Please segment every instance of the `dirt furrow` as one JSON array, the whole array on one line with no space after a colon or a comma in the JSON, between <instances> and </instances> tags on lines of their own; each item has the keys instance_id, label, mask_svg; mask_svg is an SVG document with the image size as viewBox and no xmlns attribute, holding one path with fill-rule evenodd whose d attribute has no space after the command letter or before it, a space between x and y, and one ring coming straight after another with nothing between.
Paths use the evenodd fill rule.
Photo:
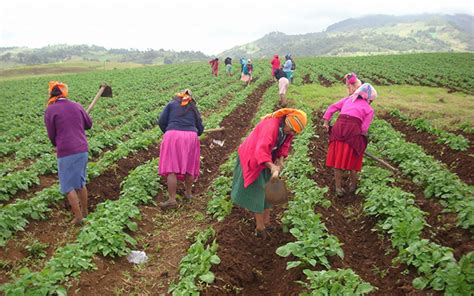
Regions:
<instances>
[{"instance_id":1,"label":"dirt furrow","mask_svg":"<svg viewBox=\"0 0 474 296\"><path fill-rule=\"evenodd\" d=\"M461 180L470 185L474 185L474 146L472 140L467 151L459 151L452 149L446 145L436 143L437 137L429 133L421 131L417 131L414 127L410 126L399 119L387 113L379 115L380 117L388 122L398 131L404 134L407 141L415 143L422 147L425 151L439 161L445 163L451 171L457 175Z\"/></svg>"},{"instance_id":2,"label":"dirt furrow","mask_svg":"<svg viewBox=\"0 0 474 296\"><path fill-rule=\"evenodd\" d=\"M231 214L221 223L217 227L217 242L219 246L218 255L221 259L221 263L211 268L216 277L215 282L203 291L201 295L298 295L302 288L295 281L303 279L301 268L286 270L287 262L295 258L282 258L275 253L277 248L295 239L288 233L283 233L279 224L284 210L283 208L276 208L272 213L273 225L276 229L265 239L254 237L255 222L252 213L240 207L234 207Z\"/></svg>"}]
</instances>

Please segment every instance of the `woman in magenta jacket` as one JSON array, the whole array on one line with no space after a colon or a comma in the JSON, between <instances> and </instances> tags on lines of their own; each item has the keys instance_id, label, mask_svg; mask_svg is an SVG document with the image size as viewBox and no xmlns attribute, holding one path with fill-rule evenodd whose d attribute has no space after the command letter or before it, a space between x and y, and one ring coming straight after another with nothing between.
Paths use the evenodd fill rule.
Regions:
<instances>
[{"instance_id":1,"label":"woman in magenta jacket","mask_svg":"<svg viewBox=\"0 0 474 296\"><path fill-rule=\"evenodd\" d=\"M266 229L269 225L270 221L270 210L271 206L265 199L264 185L272 177L277 177L283 166L283 159L288 156L289 149L295 134L299 134L306 125L307 121L306 114L302 111L296 109L284 108L265 116L262 120L239 147L237 160L235 168L231 196L234 203L255 213L256 227L255 232L258 237L266 237Z\"/></svg>"},{"instance_id":2,"label":"woman in magenta jacket","mask_svg":"<svg viewBox=\"0 0 474 296\"><path fill-rule=\"evenodd\" d=\"M337 196L342 196L346 193L342 186L342 177L343 171L350 171L350 181L349 192L354 193L357 187L357 174L362 168L363 157L367 144L367 132L374 116L374 112L371 106L372 101L376 98L377 94L376 90L369 83L361 84L355 73L346 75L346 83L348 88L349 96L346 97L328 107L323 117L324 121L323 126L330 132L328 152L326 162L326 166L334 168L335 184ZM330 131L329 123L333 114L338 111L340 112L339 117ZM355 85L361 85L354 92L354 85Z\"/></svg>"}]
</instances>

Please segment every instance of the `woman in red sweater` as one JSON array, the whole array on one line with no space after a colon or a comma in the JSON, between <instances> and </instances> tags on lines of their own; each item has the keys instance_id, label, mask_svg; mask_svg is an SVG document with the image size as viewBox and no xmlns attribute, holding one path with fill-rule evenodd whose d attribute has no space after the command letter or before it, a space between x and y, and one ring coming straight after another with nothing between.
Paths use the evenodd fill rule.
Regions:
<instances>
[{"instance_id":1,"label":"woman in red sweater","mask_svg":"<svg viewBox=\"0 0 474 296\"><path fill-rule=\"evenodd\" d=\"M266 237L266 229L269 225L270 221L270 211L271 205L265 199L265 194L264 187L271 177L277 178L283 166L283 159L288 156L289 149L295 134L300 134L306 125L307 121L306 113L296 109L284 108L265 116L262 120L239 147L237 160L234 172L234 176L231 196L234 203L255 213L256 225L256 236L262 237Z\"/></svg>"}]
</instances>

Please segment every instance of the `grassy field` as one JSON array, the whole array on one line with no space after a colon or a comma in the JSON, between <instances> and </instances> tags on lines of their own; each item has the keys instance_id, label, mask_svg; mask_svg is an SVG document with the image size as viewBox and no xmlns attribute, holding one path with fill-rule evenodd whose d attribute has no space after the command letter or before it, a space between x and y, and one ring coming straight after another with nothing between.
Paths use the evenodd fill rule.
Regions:
<instances>
[{"instance_id":1,"label":"grassy field","mask_svg":"<svg viewBox=\"0 0 474 296\"><path fill-rule=\"evenodd\" d=\"M100 70L107 70L142 67L142 65L134 63L103 62L94 61L67 61L69 62L47 64L27 66L14 67L0 70L0 80L20 79L47 75L79 73Z\"/></svg>"},{"instance_id":2,"label":"grassy field","mask_svg":"<svg viewBox=\"0 0 474 296\"><path fill-rule=\"evenodd\" d=\"M418 86L396 85L390 86L375 86L378 93L378 97L373 105L376 110L396 108L415 116L427 119L436 126L445 129L451 129L458 126L462 123L467 122L470 126L474 126L474 96L456 92L450 94L445 88L437 88ZM318 84L309 84L300 86L290 85L288 98L302 98L309 106L321 106L330 104L346 96L346 88L342 84L331 87L324 87Z\"/></svg>"}]
</instances>

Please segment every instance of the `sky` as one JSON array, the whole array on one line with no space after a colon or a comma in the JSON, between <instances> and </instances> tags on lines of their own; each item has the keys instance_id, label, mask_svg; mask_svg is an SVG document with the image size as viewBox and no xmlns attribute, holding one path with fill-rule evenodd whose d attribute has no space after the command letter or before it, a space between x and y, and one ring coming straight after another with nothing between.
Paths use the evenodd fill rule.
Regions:
<instances>
[{"instance_id":1,"label":"sky","mask_svg":"<svg viewBox=\"0 0 474 296\"><path fill-rule=\"evenodd\" d=\"M372 14L404 15L408 14L429 13L454 14L459 13L474 14L474 0L433 0L429 1L399 0L395 1L337 0L322 1L314 0L242 0L238 1L218 0L167 0L94 0L2 0L0 4L0 47L16 46L39 47L56 44L91 44L112 48L156 49L201 51L210 55L259 39L269 32L278 31L288 34L300 34L324 31L329 25L348 18L354 18Z\"/></svg>"}]
</instances>

